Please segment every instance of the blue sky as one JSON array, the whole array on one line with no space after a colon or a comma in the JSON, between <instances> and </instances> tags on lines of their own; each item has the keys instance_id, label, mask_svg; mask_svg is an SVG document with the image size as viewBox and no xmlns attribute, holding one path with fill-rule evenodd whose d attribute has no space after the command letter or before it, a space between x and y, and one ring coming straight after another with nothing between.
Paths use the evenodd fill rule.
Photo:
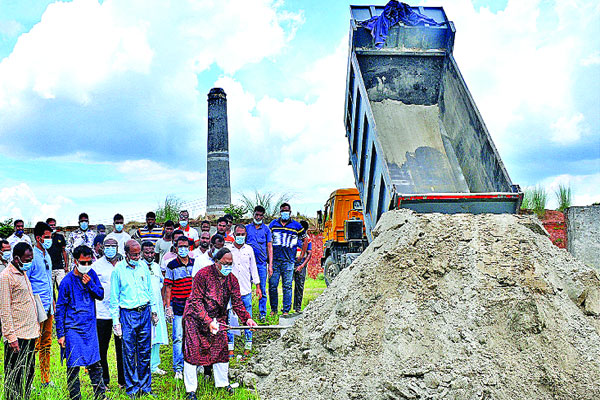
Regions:
<instances>
[{"instance_id":1,"label":"blue sky","mask_svg":"<svg viewBox=\"0 0 600 400\"><path fill-rule=\"evenodd\" d=\"M354 185L347 154L342 115L346 69L349 4L372 4L368 1L318 1L314 0L198 1L171 2L126 0L114 1L77 0L69 2L0 0L0 217L22 217L29 223L53 214L62 223L73 223L80 211L90 212L93 222L107 222L116 211L133 218L153 209L169 194L177 195L199 214L205 198L206 95L212 86L223 86L228 94L232 185L234 199L253 190L293 193L293 209L313 215L335 188ZM457 29L454 55L513 181L524 187L542 184L551 194L560 183L571 185L578 205L600 201L600 26L600 7L594 2L456 0L418 3L443 6Z\"/></svg>"}]
</instances>

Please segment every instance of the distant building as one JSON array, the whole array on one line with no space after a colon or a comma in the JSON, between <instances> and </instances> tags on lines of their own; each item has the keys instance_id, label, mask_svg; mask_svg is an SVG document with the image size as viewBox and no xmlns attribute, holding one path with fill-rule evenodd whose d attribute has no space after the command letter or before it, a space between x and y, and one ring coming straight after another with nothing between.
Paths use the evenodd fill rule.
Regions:
<instances>
[{"instance_id":1,"label":"distant building","mask_svg":"<svg viewBox=\"0 0 600 400\"><path fill-rule=\"evenodd\" d=\"M212 88L208 94L208 123L207 146L207 206L206 213L210 216L219 216L223 214L223 210L231 204L230 170L229 165L228 136L227 113L227 101L225 91L221 88Z\"/></svg>"}]
</instances>

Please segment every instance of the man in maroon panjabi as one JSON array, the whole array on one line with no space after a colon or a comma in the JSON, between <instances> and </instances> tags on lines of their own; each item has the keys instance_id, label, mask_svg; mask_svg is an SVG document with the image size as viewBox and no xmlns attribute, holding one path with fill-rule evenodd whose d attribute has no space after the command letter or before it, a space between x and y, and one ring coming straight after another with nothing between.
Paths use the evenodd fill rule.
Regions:
<instances>
[{"instance_id":1,"label":"man in maroon panjabi","mask_svg":"<svg viewBox=\"0 0 600 400\"><path fill-rule=\"evenodd\" d=\"M215 264L201 269L194 277L190 296L187 300L183 316L183 327L184 381L188 399L195 399L195 392L197 388L196 366L213 367L215 386L224 388L232 394L233 389L229 383L228 374L229 361L227 332L221 325L226 325L228 312L227 308L230 301L233 310L238 316L242 324L250 326L257 326L247 312L241 299L240 288L237 278L231 273L233 260L231 252L227 248L223 248L214 256Z\"/></svg>"}]
</instances>

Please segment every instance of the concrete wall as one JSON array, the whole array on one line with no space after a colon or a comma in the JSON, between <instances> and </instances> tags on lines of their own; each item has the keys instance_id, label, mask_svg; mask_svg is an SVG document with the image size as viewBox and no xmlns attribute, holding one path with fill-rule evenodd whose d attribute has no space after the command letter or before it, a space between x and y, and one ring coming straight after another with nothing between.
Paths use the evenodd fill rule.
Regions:
<instances>
[{"instance_id":1,"label":"concrete wall","mask_svg":"<svg viewBox=\"0 0 600 400\"><path fill-rule=\"evenodd\" d=\"M592 206L574 206L569 208L566 213L567 242L568 244L567 248L570 253L588 265L600 270L600 205Z\"/></svg>"}]
</instances>

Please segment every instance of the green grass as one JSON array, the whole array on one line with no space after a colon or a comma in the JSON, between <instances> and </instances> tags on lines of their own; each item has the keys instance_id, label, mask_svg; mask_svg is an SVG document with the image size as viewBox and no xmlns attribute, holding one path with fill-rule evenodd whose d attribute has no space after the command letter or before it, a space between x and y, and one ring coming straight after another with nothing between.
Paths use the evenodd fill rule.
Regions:
<instances>
[{"instance_id":1,"label":"green grass","mask_svg":"<svg viewBox=\"0 0 600 400\"><path fill-rule=\"evenodd\" d=\"M35 400L65 400L69 399L66 381L66 365L60 366L60 353L58 344L55 337L53 337L50 371L51 380L55 383L55 388L40 388L39 360L36 356L36 374L30 399ZM163 345L161 349L161 361L160 368L168 372L163 376L152 375L152 387L157 399L166 400L185 399L185 389L182 381L175 381L172 366L172 345ZM215 389L213 380L203 381L201 373L198 380L197 399L232 399L236 400L259 399L258 394L251 388L237 388L234 397L221 390ZM110 392L106 395L111 399L129 399L124 390L118 388L114 341L113 339L109 348L109 366L111 375ZM302 309L324 291L326 286L324 280L306 278ZM93 399L93 393L89 378L83 370L80 374L82 399ZM263 332L254 332L253 340L254 346L253 355L257 352L256 347L279 335L274 332ZM244 345L243 340L239 335L236 339L236 354L242 354ZM269 324L277 324L279 316L270 316L270 307L267 302L267 319ZM253 315L258 321L258 300L253 299ZM4 346L0 346L0 358L4 359ZM237 366L241 363L235 359L231 364L232 368ZM279 308L282 303L281 286L279 292ZM4 399L4 391L0 389L0 400ZM0 385L4 383L4 373L1 374Z\"/></svg>"},{"instance_id":2,"label":"green grass","mask_svg":"<svg viewBox=\"0 0 600 400\"><path fill-rule=\"evenodd\" d=\"M570 186L565 186L561 184L558 189L555 193L556 198L559 205L557 210L563 212L572 205L572 194Z\"/></svg>"}]
</instances>

